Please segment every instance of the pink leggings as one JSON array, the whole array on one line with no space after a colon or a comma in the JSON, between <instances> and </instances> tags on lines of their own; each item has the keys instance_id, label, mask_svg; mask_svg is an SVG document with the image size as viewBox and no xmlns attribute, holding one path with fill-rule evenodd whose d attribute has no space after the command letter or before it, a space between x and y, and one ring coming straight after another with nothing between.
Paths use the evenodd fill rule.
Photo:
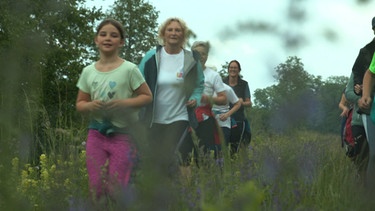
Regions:
<instances>
[{"instance_id":1,"label":"pink leggings","mask_svg":"<svg viewBox=\"0 0 375 211\"><path fill-rule=\"evenodd\" d=\"M136 148L133 144L131 138L128 134L116 134L112 136L105 136L96 130L90 129L88 133L88 137L86 145L86 158L90 189L99 197L103 196L103 194L113 194L115 188L126 188L129 182L136 159Z\"/></svg>"}]
</instances>

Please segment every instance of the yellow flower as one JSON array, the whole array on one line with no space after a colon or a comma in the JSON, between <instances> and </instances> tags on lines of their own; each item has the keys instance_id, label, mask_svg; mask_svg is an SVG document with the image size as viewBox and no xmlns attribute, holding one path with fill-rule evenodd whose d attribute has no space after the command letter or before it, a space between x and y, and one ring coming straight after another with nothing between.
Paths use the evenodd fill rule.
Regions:
<instances>
[{"instance_id":1,"label":"yellow flower","mask_svg":"<svg viewBox=\"0 0 375 211\"><path fill-rule=\"evenodd\" d=\"M30 165L27 169L29 175L33 173L34 171L34 170Z\"/></svg>"},{"instance_id":2,"label":"yellow flower","mask_svg":"<svg viewBox=\"0 0 375 211\"><path fill-rule=\"evenodd\" d=\"M47 156L45 154L41 154L40 157L40 161L41 163L46 161Z\"/></svg>"},{"instance_id":3,"label":"yellow flower","mask_svg":"<svg viewBox=\"0 0 375 211\"><path fill-rule=\"evenodd\" d=\"M12 167L17 169L19 165L19 158L16 157L12 159Z\"/></svg>"},{"instance_id":4,"label":"yellow flower","mask_svg":"<svg viewBox=\"0 0 375 211\"><path fill-rule=\"evenodd\" d=\"M41 176L42 181L48 181L49 175L48 171L45 169L43 171L42 169Z\"/></svg>"},{"instance_id":5,"label":"yellow flower","mask_svg":"<svg viewBox=\"0 0 375 211\"><path fill-rule=\"evenodd\" d=\"M51 173L52 173L56 171L56 166L57 165L53 164L50 169Z\"/></svg>"},{"instance_id":6,"label":"yellow flower","mask_svg":"<svg viewBox=\"0 0 375 211\"><path fill-rule=\"evenodd\" d=\"M34 188L38 187L38 181L36 180L32 180L31 182L31 186Z\"/></svg>"},{"instance_id":7,"label":"yellow flower","mask_svg":"<svg viewBox=\"0 0 375 211\"><path fill-rule=\"evenodd\" d=\"M27 178L28 176L28 172L26 170L22 170L21 174L21 178L22 180Z\"/></svg>"}]
</instances>

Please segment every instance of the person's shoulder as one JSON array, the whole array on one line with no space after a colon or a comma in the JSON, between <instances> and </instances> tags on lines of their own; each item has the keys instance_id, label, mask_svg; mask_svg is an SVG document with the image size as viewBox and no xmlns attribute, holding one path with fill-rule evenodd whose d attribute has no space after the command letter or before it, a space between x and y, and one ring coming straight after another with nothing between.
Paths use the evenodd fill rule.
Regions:
<instances>
[{"instance_id":1,"label":"person's shoulder","mask_svg":"<svg viewBox=\"0 0 375 211\"><path fill-rule=\"evenodd\" d=\"M190 50L184 48L183 50L184 52L185 57L187 55L192 57L196 60L199 60L200 58L200 54L195 50L190 51Z\"/></svg>"},{"instance_id":2,"label":"person's shoulder","mask_svg":"<svg viewBox=\"0 0 375 211\"><path fill-rule=\"evenodd\" d=\"M215 75L219 75L219 73L213 69L209 67L206 67L205 71L206 71L211 74Z\"/></svg>"},{"instance_id":3,"label":"person's shoulder","mask_svg":"<svg viewBox=\"0 0 375 211\"><path fill-rule=\"evenodd\" d=\"M138 66L134 63L130 61L126 60L125 60L122 65L123 66L130 69L138 68Z\"/></svg>"},{"instance_id":4,"label":"person's shoulder","mask_svg":"<svg viewBox=\"0 0 375 211\"><path fill-rule=\"evenodd\" d=\"M233 92L233 90L229 85L224 83L224 88L228 91L232 90Z\"/></svg>"},{"instance_id":5,"label":"person's shoulder","mask_svg":"<svg viewBox=\"0 0 375 211\"><path fill-rule=\"evenodd\" d=\"M157 52L157 51L161 50L157 47L155 48L153 48L147 51L143 57L141 63L149 60L153 57L155 57L155 55Z\"/></svg>"},{"instance_id":6,"label":"person's shoulder","mask_svg":"<svg viewBox=\"0 0 375 211\"><path fill-rule=\"evenodd\" d=\"M233 89L233 88L228 85L224 83L225 92L229 95L233 96L237 96L234 90Z\"/></svg>"},{"instance_id":7,"label":"person's shoulder","mask_svg":"<svg viewBox=\"0 0 375 211\"><path fill-rule=\"evenodd\" d=\"M245 80L241 78L239 78L239 83L247 84L249 83Z\"/></svg>"},{"instance_id":8,"label":"person's shoulder","mask_svg":"<svg viewBox=\"0 0 375 211\"><path fill-rule=\"evenodd\" d=\"M96 62L92 62L92 63L84 67L82 72L85 72L92 71L96 70L95 65Z\"/></svg>"},{"instance_id":9,"label":"person's shoulder","mask_svg":"<svg viewBox=\"0 0 375 211\"><path fill-rule=\"evenodd\" d=\"M370 42L364 46L361 50L364 49L364 50L368 50L375 49L375 38L370 41L372 42Z\"/></svg>"},{"instance_id":10,"label":"person's shoulder","mask_svg":"<svg viewBox=\"0 0 375 211\"><path fill-rule=\"evenodd\" d=\"M151 55L155 54L158 50L161 50L157 47L155 48L153 48L147 51L145 55Z\"/></svg>"}]
</instances>

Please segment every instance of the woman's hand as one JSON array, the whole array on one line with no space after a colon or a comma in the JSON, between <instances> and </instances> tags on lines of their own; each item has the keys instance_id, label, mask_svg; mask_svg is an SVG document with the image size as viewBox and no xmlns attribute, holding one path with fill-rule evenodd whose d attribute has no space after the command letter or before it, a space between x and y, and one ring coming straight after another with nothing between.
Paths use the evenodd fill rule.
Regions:
<instances>
[{"instance_id":1,"label":"woman's hand","mask_svg":"<svg viewBox=\"0 0 375 211\"><path fill-rule=\"evenodd\" d=\"M186 106L189 107L195 107L197 105L196 100L189 100L188 102L187 100Z\"/></svg>"},{"instance_id":2,"label":"woman's hand","mask_svg":"<svg viewBox=\"0 0 375 211\"><path fill-rule=\"evenodd\" d=\"M359 84L356 84L354 87L354 92L358 95L359 95L363 92L362 91L363 86Z\"/></svg>"},{"instance_id":3,"label":"woman's hand","mask_svg":"<svg viewBox=\"0 0 375 211\"><path fill-rule=\"evenodd\" d=\"M361 109L365 110L369 110L371 107L372 98L370 97L363 97L358 100L358 105Z\"/></svg>"},{"instance_id":4,"label":"woman's hand","mask_svg":"<svg viewBox=\"0 0 375 211\"><path fill-rule=\"evenodd\" d=\"M342 117L348 117L349 109L349 108L345 106L345 107L340 115Z\"/></svg>"}]
</instances>

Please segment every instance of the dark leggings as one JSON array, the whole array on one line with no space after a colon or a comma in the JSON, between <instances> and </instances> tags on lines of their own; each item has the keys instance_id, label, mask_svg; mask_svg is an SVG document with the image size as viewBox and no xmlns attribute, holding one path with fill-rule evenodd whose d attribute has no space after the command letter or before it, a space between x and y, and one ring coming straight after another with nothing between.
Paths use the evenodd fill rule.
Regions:
<instances>
[{"instance_id":1,"label":"dark leggings","mask_svg":"<svg viewBox=\"0 0 375 211\"><path fill-rule=\"evenodd\" d=\"M172 163L183 165L187 165L191 157L191 153L194 147L192 139L188 121L179 121L169 124L162 124L154 123L151 129L149 138L151 150L154 157L155 161L159 161L165 165L169 165Z\"/></svg>"},{"instance_id":2,"label":"dark leggings","mask_svg":"<svg viewBox=\"0 0 375 211\"><path fill-rule=\"evenodd\" d=\"M229 144L230 144L230 149L231 155L235 154L236 153L240 150L241 147L247 146L250 144L251 136L251 132L246 130L247 125L246 125L245 121L237 121L236 124L236 126L231 128Z\"/></svg>"},{"instance_id":3,"label":"dark leggings","mask_svg":"<svg viewBox=\"0 0 375 211\"><path fill-rule=\"evenodd\" d=\"M220 143L215 143L215 139L219 138L218 130L218 126L214 117L209 117L208 119L201 122L199 122L199 124L196 130L195 131L197 136L199 140L199 149L203 149L203 154L206 154L212 150L213 150L215 154L215 158L217 158L219 153L221 149L220 147Z\"/></svg>"}]
</instances>

